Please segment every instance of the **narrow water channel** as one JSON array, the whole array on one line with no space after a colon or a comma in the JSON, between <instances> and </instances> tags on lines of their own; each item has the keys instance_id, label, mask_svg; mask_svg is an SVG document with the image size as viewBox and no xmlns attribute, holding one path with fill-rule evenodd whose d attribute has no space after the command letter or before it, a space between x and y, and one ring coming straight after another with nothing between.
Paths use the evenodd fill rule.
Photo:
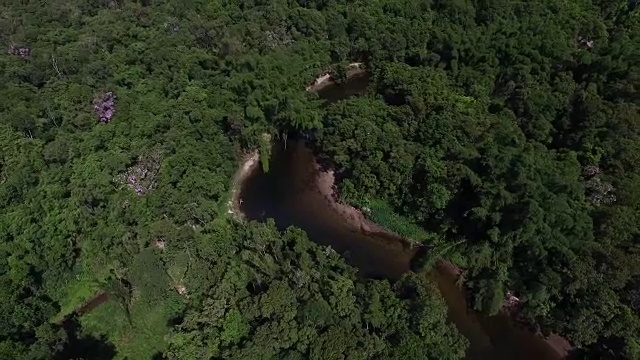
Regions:
<instances>
[{"instance_id":1,"label":"narrow water channel","mask_svg":"<svg viewBox=\"0 0 640 360\"><path fill-rule=\"evenodd\" d=\"M305 230L312 241L331 247L343 255L348 263L359 269L361 276L382 279L395 280L410 270L410 261L415 251L400 239L383 232L366 232L354 225L347 215L336 210L330 195L320 189L317 180L321 174L311 150L300 140L276 144L273 150L269 173L264 174L259 166L244 181L240 190L241 210L247 219L262 221L273 217L277 226L283 230L292 225ZM526 330L518 328L506 315L487 317L470 311L464 293L456 284L456 273L442 263L426 276L436 283L448 307L448 318L471 343L467 353L467 359L542 360L562 359L565 352L553 348L552 343ZM330 101L335 101L362 92L369 80L359 77L355 88L340 86L322 89L318 94Z\"/></svg>"}]
</instances>

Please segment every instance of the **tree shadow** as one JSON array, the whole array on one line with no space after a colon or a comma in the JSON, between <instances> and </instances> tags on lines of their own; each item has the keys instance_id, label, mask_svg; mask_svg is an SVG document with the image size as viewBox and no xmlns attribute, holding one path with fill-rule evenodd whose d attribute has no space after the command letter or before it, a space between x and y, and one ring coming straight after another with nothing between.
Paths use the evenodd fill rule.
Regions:
<instances>
[{"instance_id":1,"label":"tree shadow","mask_svg":"<svg viewBox=\"0 0 640 360\"><path fill-rule=\"evenodd\" d=\"M62 325L68 336L68 341L60 352L56 354L55 359L58 360L75 359L90 360L110 360L114 359L117 353L115 345L109 341L105 335L94 336L93 334L87 334L82 332L82 328L75 313L65 319Z\"/></svg>"}]
</instances>

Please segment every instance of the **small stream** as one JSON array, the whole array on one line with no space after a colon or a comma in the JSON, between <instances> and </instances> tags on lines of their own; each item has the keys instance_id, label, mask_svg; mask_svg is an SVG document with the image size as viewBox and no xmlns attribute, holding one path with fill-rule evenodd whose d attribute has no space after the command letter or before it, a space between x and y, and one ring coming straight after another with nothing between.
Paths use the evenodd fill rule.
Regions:
<instances>
[{"instance_id":1,"label":"small stream","mask_svg":"<svg viewBox=\"0 0 640 360\"><path fill-rule=\"evenodd\" d=\"M291 140L286 143L275 143L269 173L263 173L260 166L256 166L253 171L242 184L240 189L241 209L248 220L264 221L272 217L278 227L283 230L292 225L305 230L311 240L321 245L330 246L341 254L349 264L359 269L360 276L394 281L410 270L410 261L416 250L401 239L384 232L365 232L355 226L332 206L332 198L320 190L316 180L320 173L313 154L302 140ZM549 360L564 359L566 350L559 346L559 341L547 341L531 332L517 327L507 315L485 316L469 310L464 292L456 285L457 275L453 269L441 263L427 275L438 287L447 305L449 319L470 342L466 359L496 359ZM323 88L317 93L331 103L366 91L369 79L358 75L353 87L338 85Z\"/></svg>"}]
</instances>

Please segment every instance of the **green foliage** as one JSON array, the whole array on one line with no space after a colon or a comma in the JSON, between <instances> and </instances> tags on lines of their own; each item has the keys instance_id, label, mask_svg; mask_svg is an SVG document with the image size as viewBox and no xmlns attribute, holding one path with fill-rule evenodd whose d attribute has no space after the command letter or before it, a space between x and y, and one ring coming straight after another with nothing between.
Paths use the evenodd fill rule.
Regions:
<instances>
[{"instance_id":1,"label":"green foliage","mask_svg":"<svg viewBox=\"0 0 640 360\"><path fill-rule=\"evenodd\" d=\"M637 179L636 157L639 140L636 125L638 121L638 62L639 46L628 41L640 38L637 11L624 5L610 7L589 2L559 4L542 0L523 4L494 1L478 3L437 1L429 9L397 2L370 4L359 9L361 28L354 26L358 46L369 54L375 90L365 97L337 102L328 107L323 128L318 133L317 150L341 172L340 195L359 206L363 199L379 199L403 216L445 239L443 246L465 239L449 256L467 268L467 284L477 308L493 314L500 309L506 290L514 290L524 302L523 317L547 330L563 334L576 344L613 344L638 331L638 307L628 299L640 273L637 252L637 197L631 182ZM409 24L421 17L429 27L410 26L423 33L397 40L392 23L407 29ZM615 199L602 204L594 185L604 191L615 191ZM372 210L371 217L392 228L394 222ZM590 165L603 173L594 183L586 173ZM428 268L433 258L423 257L416 268ZM423 50L409 45L406 39L427 45Z\"/></svg>"},{"instance_id":2,"label":"green foliage","mask_svg":"<svg viewBox=\"0 0 640 360\"><path fill-rule=\"evenodd\" d=\"M269 173L269 163L271 155L271 151L272 145L270 140L270 136L267 134L263 134L261 137L259 150L261 166L264 173Z\"/></svg>"},{"instance_id":3,"label":"green foliage","mask_svg":"<svg viewBox=\"0 0 640 360\"><path fill-rule=\"evenodd\" d=\"M407 338L424 345L412 349L415 359L461 358L467 343L446 320L446 309L434 286L421 276L408 277L392 288L388 281L369 280L365 283L358 282L353 271L335 252L311 243L301 230L291 229L280 235L271 224L249 223L238 228L240 237L237 241L241 262L233 261L227 264L210 264L200 271L213 273L217 280L208 284L201 307L188 309L181 325L172 332L169 349L166 353L170 359L186 359L190 357L253 358L278 359L297 354L303 358L351 358L366 359L374 357L406 359L407 350L400 339Z\"/></svg>"},{"instance_id":4,"label":"green foliage","mask_svg":"<svg viewBox=\"0 0 640 360\"><path fill-rule=\"evenodd\" d=\"M433 235L428 233L421 227L413 223L407 218L396 213L386 201L378 199L367 199L360 203L366 214L372 221L392 231L413 242L420 244L430 244L436 240Z\"/></svg>"},{"instance_id":5,"label":"green foliage","mask_svg":"<svg viewBox=\"0 0 640 360\"><path fill-rule=\"evenodd\" d=\"M103 279L99 278L107 275L105 273L93 272L85 268L81 268L81 270L76 272L75 277L69 279L66 285L59 288L57 292L52 292L52 294L58 294L55 298L60 305L60 311L52 321L57 322L62 321L64 317L68 315L84 304L84 302L100 291L100 284Z\"/></svg>"},{"instance_id":6,"label":"green foliage","mask_svg":"<svg viewBox=\"0 0 640 360\"><path fill-rule=\"evenodd\" d=\"M264 171L269 170L270 140L262 135L302 132L314 140L315 151L341 174L340 193L346 200L371 208L371 218L408 237L438 244L426 266L443 255L466 267L469 290L477 308L494 314L508 289L524 300L521 317L549 332L559 332L596 355L608 348L630 360L638 354L640 267L639 117L640 31L637 2L575 1L333 1L231 1L205 2L53 0L3 2L0 6L0 229L0 357L20 359L61 358L79 341L109 336L122 358L146 359L158 354L175 359L211 358L456 358L463 355L464 341L444 322L443 307L430 285L410 276L392 287L384 281L359 280L337 255L313 245L296 229L280 235L271 225L235 225L226 218L226 203L239 153L259 149ZM355 61L364 61L373 78L368 95L325 105L316 95L303 90L317 75ZM66 334L58 323L106 284L116 285L120 297L82 316L80 334ZM161 154L152 190L140 197L116 180L152 153ZM118 97L112 122L102 125L92 111L92 99L110 90ZM31 49L24 57L5 51L14 45Z\"/></svg>"},{"instance_id":7,"label":"green foliage","mask_svg":"<svg viewBox=\"0 0 640 360\"><path fill-rule=\"evenodd\" d=\"M157 353L164 351L167 345L165 339L168 329L168 322L182 310L182 299L175 293L169 294L159 301L152 303L145 302L143 297L133 300L127 309L123 308L122 303L116 300L111 300L103 304L81 318L81 325L85 333L97 337L101 334L106 334L109 340L115 344L117 351L117 359L123 359L130 358L149 359Z\"/></svg>"}]
</instances>

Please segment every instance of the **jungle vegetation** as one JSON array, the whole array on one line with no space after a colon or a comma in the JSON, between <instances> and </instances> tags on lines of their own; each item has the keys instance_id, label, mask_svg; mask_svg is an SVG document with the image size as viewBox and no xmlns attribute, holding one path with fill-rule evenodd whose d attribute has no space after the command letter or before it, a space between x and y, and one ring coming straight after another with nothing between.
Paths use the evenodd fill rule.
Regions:
<instances>
[{"instance_id":1,"label":"jungle vegetation","mask_svg":"<svg viewBox=\"0 0 640 360\"><path fill-rule=\"evenodd\" d=\"M412 233L428 233L448 250L441 255L463 269L475 310L496 314L508 289L524 300L520 318L546 333L561 333L591 358L640 359L640 167L640 12L637 1L571 0L424 0L211 0L207 1L117 0L0 1L0 96L0 358L7 359L347 359L458 359L464 356L466 341L446 320L446 309L434 286L421 275L409 274L397 282L361 279L333 250L311 243L300 228L279 232L272 223L238 223L226 211L233 175L244 152L265 147L265 133L277 140L295 132L311 133L315 150L341 174L340 197L354 204L375 204L392 218L410 219ZM339 74L353 61L363 62L373 78L368 93L326 106L316 95L303 90L317 76L331 69ZM97 293L109 294L106 302L83 314L76 311Z\"/></svg>"}]
</instances>

